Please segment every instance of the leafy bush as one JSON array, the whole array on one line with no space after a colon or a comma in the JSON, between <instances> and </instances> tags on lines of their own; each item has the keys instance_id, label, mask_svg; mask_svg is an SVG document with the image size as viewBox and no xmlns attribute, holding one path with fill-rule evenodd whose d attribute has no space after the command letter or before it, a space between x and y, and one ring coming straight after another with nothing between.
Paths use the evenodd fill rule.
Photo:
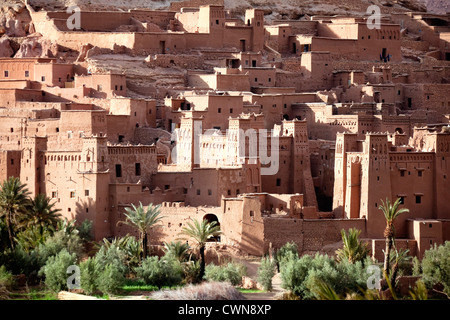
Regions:
<instances>
[{"instance_id":1,"label":"leafy bush","mask_svg":"<svg viewBox=\"0 0 450 320\"><path fill-rule=\"evenodd\" d=\"M275 262L267 257L263 257L261 260L261 263L259 267L257 272L258 274L258 282L262 285L263 289L267 291L271 291L273 287L272 286L272 279L275 274Z\"/></svg>"},{"instance_id":2,"label":"leafy bush","mask_svg":"<svg viewBox=\"0 0 450 320\"><path fill-rule=\"evenodd\" d=\"M44 244L46 240L50 238L53 232L47 228L42 229L38 226L31 225L27 228L16 235L16 240L17 244L21 247L27 252L28 252L38 247L39 245Z\"/></svg>"},{"instance_id":3,"label":"leafy bush","mask_svg":"<svg viewBox=\"0 0 450 320\"><path fill-rule=\"evenodd\" d=\"M164 286L172 286L180 284L182 280L183 271L181 265L177 260L164 258L160 259L156 256L152 256L145 259L140 267L135 268L136 273L138 277L143 279L145 283L150 285L154 285L160 288Z\"/></svg>"},{"instance_id":4,"label":"leafy bush","mask_svg":"<svg viewBox=\"0 0 450 320\"><path fill-rule=\"evenodd\" d=\"M93 236L93 231L92 233L93 226L93 222L90 220L86 219L77 227L76 228L78 231L79 236L82 240L87 241L92 241L94 237Z\"/></svg>"},{"instance_id":5,"label":"leafy bush","mask_svg":"<svg viewBox=\"0 0 450 320\"><path fill-rule=\"evenodd\" d=\"M181 264L183 271L184 276L183 283L188 284L194 283L194 284L199 282L201 281L200 276L200 263L199 261L195 261L189 260L191 261L184 262Z\"/></svg>"},{"instance_id":6,"label":"leafy bush","mask_svg":"<svg viewBox=\"0 0 450 320\"><path fill-rule=\"evenodd\" d=\"M56 292L66 289L68 276L67 271L68 267L76 263L76 254L74 253L70 254L65 248L56 255L49 257L45 265L41 270L40 273L45 275L45 284L51 291Z\"/></svg>"},{"instance_id":7,"label":"leafy bush","mask_svg":"<svg viewBox=\"0 0 450 320\"><path fill-rule=\"evenodd\" d=\"M124 284L125 278L120 267L116 264L107 264L104 270L99 273L97 282L98 288L102 293L107 294L113 294L117 293L122 285Z\"/></svg>"},{"instance_id":8,"label":"leafy bush","mask_svg":"<svg viewBox=\"0 0 450 320\"><path fill-rule=\"evenodd\" d=\"M13 275L21 274L25 274L29 283L36 283L38 280L38 273L41 268L45 263L41 263L37 251L26 252L21 246L17 246L14 250L9 249L2 253L0 253L0 265L5 265L6 269L10 271Z\"/></svg>"},{"instance_id":9,"label":"leafy bush","mask_svg":"<svg viewBox=\"0 0 450 320\"><path fill-rule=\"evenodd\" d=\"M332 258L326 255L321 255L317 253L314 257L307 255L300 258L293 256L285 261L281 266L281 271L282 287L289 290L305 299L318 298L316 293L321 291L320 284L325 283L338 294L343 294L349 291L358 291L359 287L363 288L366 286L367 276L365 265L371 265L369 257L365 262L360 261L353 263L346 261L338 263Z\"/></svg>"},{"instance_id":10,"label":"leafy bush","mask_svg":"<svg viewBox=\"0 0 450 320\"><path fill-rule=\"evenodd\" d=\"M294 242L293 241L287 243L277 250L275 256L275 260L278 262L282 262L285 258L289 258L291 253L295 255L298 255L298 245Z\"/></svg>"},{"instance_id":11,"label":"leafy bush","mask_svg":"<svg viewBox=\"0 0 450 320\"><path fill-rule=\"evenodd\" d=\"M98 278L100 270L99 269L97 260L94 258L88 258L88 259L80 263L81 282L81 286L85 293L89 295L95 293L98 289Z\"/></svg>"},{"instance_id":12,"label":"leafy bush","mask_svg":"<svg viewBox=\"0 0 450 320\"><path fill-rule=\"evenodd\" d=\"M450 296L450 241L446 241L445 244L438 246L434 245L434 247L426 251L423 258L421 263L423 275L423 280L428 287L430 287L438 283L442 284L444 288L443 291L448 296Z\"/></svg>"},{"instance_id":13,"label":"leafy bush","mask_svg":"<svg viewBox=\"0 0 450 320\"><path fill-rule=\"evenodd\" d=\"M12 274L8 271L4 265L3 264L0 268L0 288L10 289L14 286L15 282Z\"/></svg>"},{"instance_id":14,"label":"leafy bush","mask_svg":"<svg viewBox=\"0 0 450 320\"><path fill-rule=\"evenodd\" d=\"M95 256L96 262L98 263L98 267L101 271L105 270L107 265L115 265L124 277L129 270L126 264L127 260L126 254L119 248L114 244L110 246L102 246Z\"/></svg>"},{"instance_id":15,"label":"leafy bush","mask_svg":"<svg viewBox=\"0 0 450 320\"><path fill-rule=\"evenodd\" d=\"M37 249L39 256L39 262L43 265L47 261L49 257L56 255L64 249L71 254L75 254L77 258L80 258L84 250L83 243L81 239L78 234L78 230L72 230L69 232L63 229L58 231L51 237L46 240L44 244L39 245Z\"/></svg>"},{"instance_id":16,"label":"leafy bush","mask_svg":"<svg viewBox=\"0 0 450 320\"><path fill-rule=\"evenodd\" d=\"M237 285L241 283L242 277L247 273L244 265L230 262L225 265L219 266L213 265L215 264L210 264L206 267L205 272L205 278L209 281L225 282L229 282L233 285Z\"/></svg>"},{"instance_id":17,"label":"leafy bush","mask_svg":"<svg viewBox=\"0 0 450 320\"><path fill-rule=\"evenodd\" d=\"M417 257L413 257L412 262L413 262L412 271L412 275L415 276L421 276L422 272L421 263L419 259Z\"/></svg>"}]
</instances>

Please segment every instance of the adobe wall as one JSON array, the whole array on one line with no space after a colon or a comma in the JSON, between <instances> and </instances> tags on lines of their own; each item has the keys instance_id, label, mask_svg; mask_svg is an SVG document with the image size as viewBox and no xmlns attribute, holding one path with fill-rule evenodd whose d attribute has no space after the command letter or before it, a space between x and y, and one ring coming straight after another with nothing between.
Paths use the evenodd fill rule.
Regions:
<instances>
[{"instance_id":1,"label":"adobe wall","mask_svg":"<svg viewBox=\"0 0 450 320\"><path fill-rule=\"evenodd\" d=\"M157 172L156 149L154 146L108 146L108 158L111 183L135 183L139 182L145 186L150 185L151 179L151 175ZM117 169L119 165L121 169Z\"/></svg>"},{"instance_id":2,"label":"adobe wall","mask_svg":"<svg viewBox=\"0 0 450 320\"><path fill-rule=\"evenodd\" d=\"M364 237L366 230L365 224L366 224L365 219L323 219L303 220L303 221L303 245L302 247L303 251L320 251L324 246L338 242L342 240L341 233L340 234L341 229L347 230L351 228L362 230L361 237Z\"/></svg>"},{"instance_id":3,"label":"adobe wall","mask_svg":"<svg viewBox=\"0 0 450 320\"><path fill-rule=\"evenodd\" d=\"M180 8L188 7L192 7L196 8L205 5L225 6L224 5L224 0L187 0L185 1L175 1L170 3L170 10L176 11L180 11L182 9Z\"/></svg>"},{"instance_id":4,"label":"adobe wall","mask_svg":"<svg viewBox=\"0 0 450 320\"><path fill-rule=\"evenodd\" d=\"M150 56L146 61L146 65L149 67L160 67L167 68L175 66L185 69L196 69L207 70L212 68L204 63L204 57L200 56L180 54L156 54Z\"/></svg>"},{"instance_id":5,"label":"adobe wall","mask_svg":"<svg viewBox=\"0 0 450 320\"><path fill-rule=\"evenodd\" d=\"M367 241L363 241L366 239L361 239L362 241L367 243L370 250L370 255L378 261L380 262L384 261L384 252L383 252L386 248L386 244L385 239L371 239ZM408 255L413 256L419 256L417 248L417 241L413 239L403 239L395 238L395 245L398 250L404 250L409 249Z\"/></svg>"},{"instance_id":6,"label":"adobe wall","mask_svg":"<svg viewBox=\"0 0 450 320\"><path fill-rule=\"evenodd\" d=\"M16 177L20 177L20 168L21 150L0 150L0 183L12 176Z\"/></svg>"},{"instance_id":7,"label":"adobe wall","mask_svg":"<svg viewBox=\"0 0 450 320\"><path fill-rule=\"evenodd\" d=\"M274 20L273 23L274 25L287 24L292 28L292 34L304 34L317 35L317 28L319 24L319 21L309 20L300 21L296 20Z\"/></svg>"},{"instance_id":8,"label":"adobe wall","mask_svg":"<svg viewBox=\"0 0 450 320\"><path fill-rule=\"evenodd\" d=\"M0 80L0 89L30 89L30 85L29 80Z\"/></svg>"},{"instance_id":9,"label":"adobe wall","mask_svg":"<svg viewBox=\"0 0 450 320\"><path fill-rule=\"evenodd\" d=\"M280 248L285 244L292 241L298 245L299 252L301 252L303 247L304 237L304 230L305 232L304 223L305 220L300 219L280 218L267 217L263 217L264 229L264 245L263 250L260 254L265 254L269 252L270 244L272 244L272 248L276 250Z\"/></svg>"}]
</instances>

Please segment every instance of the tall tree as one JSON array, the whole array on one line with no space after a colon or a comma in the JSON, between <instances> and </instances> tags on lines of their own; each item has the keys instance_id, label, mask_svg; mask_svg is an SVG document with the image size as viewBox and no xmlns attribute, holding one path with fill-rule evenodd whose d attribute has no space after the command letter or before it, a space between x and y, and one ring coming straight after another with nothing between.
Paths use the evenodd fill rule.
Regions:
<instances>
[{"instance_id":1,"label":"tall tree","mask_svg":"<svg viewBox=\"0 0 450 320\"><path fill-rule=\"evenodd\" d=\"M119 221L119 223L123 223L135 228L139 231L139 236L142 248L143 260L148 256L148 229L154 226L165 217L161 216L160 205L149 204L146 210L143 206L141 202L139 202L139 207L132 204L132 208L125 208L126 212L125 215L127 220L123 221Z\"/></svg>"},{"instance_id":2,"label":"tall tree","mask_svg":"<svg viewBox=\"0 0 450 320\"><path fill-rule=\"evenodd\" d=\"M18 177L11 177L3 182L0 193L0 216L5 218L6 227L8 231L9 241L10 248L14 249L15 245L14 243L15 235L15 225L20 221L19 217L26 212L27 207L29 204L29 195L30 193L26 187L26 184L22 184Z\"/></svg>"},{"instance_id":3,"label":"tall tree","mask_svg":"<svg viewBox=\"0 0 450 320\"><path fill-rule=\"evenodd\" d=\"M25 227L29 227L33 226L37 227L41 235L44 233L44 230L49 228L52 230L56 229L61 216L59 213L60 209L55 208L55 202L51 204L51 199L42 194L38 194L31 200L27 211L23 219L23 224Z\"/></svg>"},{"instance_id":4,"label":"tall tree","mask_svg":"<svg viewBox=\"0 0 450 320\"><path fill-rule=\"evenodd\" d=\"M387 278L389 276L390 258L390 253L392 249L395 239L395 233L394 220L402 213L406 213L410 210L406 208L399 208L400 203L401 199L399 198L392 204L387 197L385 202L381 200L382 204L378 207L383 213L385 217L386 221L386 227L384 231L385 242L386 244L385 249L384 268L384 272Z\"/></svg>"},{"instance_id":5,"label":"tall tree","mask_svg":"<svg viewBox=\"0 0 450 320\"><path fill-rule=\"evenodd\" d=\"M220 226L218 226L216 221L212 221L210 224L207 220L202 220L202 223L197 220L193 220L192 223L188 221L187 226L182 228L181 235L185 236L184 239L189 238L193 239L197 244L199 248L200 258L200 279L204 279L203 278L205 271L205 252L206 242L210 239L220 235Z\"/></svg>"}]
</instances>

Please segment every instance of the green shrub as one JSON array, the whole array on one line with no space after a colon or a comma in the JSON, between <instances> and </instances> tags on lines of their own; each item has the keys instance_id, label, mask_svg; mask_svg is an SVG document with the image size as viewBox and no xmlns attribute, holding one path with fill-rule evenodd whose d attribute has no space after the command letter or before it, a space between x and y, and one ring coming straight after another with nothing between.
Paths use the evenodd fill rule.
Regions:
<instances>
[{"instance_id":1,"label":"green shrub","mask_svg":"<svg viewBox=\"0 0 450 320\"><path fill-rule=\"evenodd\" d=\"M292 255L290 254L298 255L298 245L294 242L293 241L287 243L277 250L275 256L275 260L280 263L281 262L285 259L290 257Z\"/></svg>"},{"instance_id":2,"label":"green shrub","mask_svg":"<svg viewBox=\"0 0 450 320\"><path fill-rule=\"evenodd\" d=\"M414 276L421 276L422 272L421 263L419 259L415 256L412 260L413 261L412 274Z\"/></svg>"},{"instance_id":3,"label":"green shrub","mask_svg":"<svg viewBox=\"0 0 450 320\"><path fill-rule=\"evenodd\" d=\"M70 254L66 249L62 249L57 255L49 257L45 265L41 270L40 273L45 275L45 284L50 290L54 292L58 292L67 288L67 280L69 276L67 272L68 267L76 263L76 254L74 253Z\"/></svg>"},{"instance_id":4,"label":"green shrub","mask_svg":"<svg viewBox=\"0 0 450 320\"><path fill-rule=\"evenodd\" d=\"M183 271L184 276L183 277L183 283L188 284L195 284L200 282L201 281L200 276L200 263L199 261L195 261L189 260L191 261L184 262L181 264Z\"/></svg>"},{"instance_id":5,"label":"green shrub","mask_svg":"<svg viewBox=\"0 0 450 320\"><path fill-rule=\"evenodd\" d=\"M66 230L59 230L51 237L46 240L44 244L39 245L37 249L39 256L39 262L41 265L45 264L49 257L56 255L64 249L71 254L75 254L79 259L84 251L83 243L81 239L78 234L78 230L73 230L69 233L66 232Z\"/></svg>"},{"instance_id":6,"label":"green shrub","mask_svg":"<svg viewBox=\"0 0 450 320\"><path fill-rule=\"evenodd\" d=\"M438 246L434 245L434 247L426 251L423 258L421 263L423 275L423 280L428 287L430 287L438 283L442 284L444 288L443 291L450 297L450 241L446 241L445 244Z\"/></svg>"},{"instance_id":7,"label":"green shrub","mask_svg":"<svg viewBox=\"0 0 450 320\"><path fill-rule=\"evenodd\" d=\"M275 261L266 257L261 258L261 263L257 271L258 275L258 281L262 286L265 291L271 291L273 287L272 286L272 279L275 274Z\"/></svg>"},{"instance_id":8,"label":"green shrub","mask_svg":"<svg viewBox=\"0 0 450 320\"><path fill-rule=\"evenodd\" d=\"M98 263L98 267L100 271L105 270L107 265L115 265L124 277L129 271L127 264L127 257L124 251L115 245L113 244L109 246L102 246L95 256L96 262Z\"/></svg>"},{"instance_id":9,"label":"green shrub","mask_svg":"<svg viewBox=\"0 0 450 320\"><path fill-rule=\"evenodd\" d=\"M76 228L78 230L78 234L81 239L85 241L92 241L94 237L93 236L93 231L92 233L93 227L93 221L86 219Z\"/></svg>"},{"instance_id":10,"label":"green shrub","mask_svg":"<svg viewBox=\"0 0 450 320\"><path fill-rule=\"evenodd\" d=\"M113 294L117 293L120 289L120 287L124 284L125 278L120 267L116 264L107 264L104 270L100 272L98 276L97 283L98 288L102 293L107 294Z\"/></svg>"},{"instance_id":11,"label":"green shrub","mask_svg":"<svg viewBox=\"0 0 450 320\"><path fill-rule=\"evenodd\" d=\"M166 259L164 258L160 259L156 256L152 256L145 259L140 267L135 268L136 273L138 278L142 278L145 282L147 284L156 286L160 288L164 286L174 286L180 284L182 280L183 271L181 265L177 260L173 259Z\"/></svg>"},{"instance_id":12,"label":"green shrub","mask_svg":"<svg viewBox=\"0 0 450 320\"><path fill-rule=\"evenodd\" d=\"M305 299L319 298L316 293L321 291L320 285L325 282L332 290L338 294L344 294L347 292L358 291L358 287L365 288L367 279L366 266L371 265L369 257L364 261L359 261L355 263L351 263L348 261L343 261L338 263L332 258L326 255L317 254L313 257L309 255L305 255L300 258L293 256L285 261L281 266L281 271L282 287Z\"/></svg>"},{"instance_id":13,"label":"green shrub","mask_svg":"<svg viewBox=\"0 0 450 320\"><path fill-rule=\"evenodd\" d=\"M88 259L80 263L81 283L82 288L86 294L91 295L98 290L98 279L100 271L98 263L95 258L88 258Z\"/></svg>"},{"instance_id":14,"label":"green shrub","mask_svg":"<svg viewBox=\"0 0 450 320\"><path fill-rule=\"evenodd\" d=\"M241 283L243 277L246 273L245 266L236 263L230 262L225 265L219 266L213 265L215 264L210 264L206 266L205 273L205 278L209 281L225 282L229 282L233 285L237 285Z\"/></svg>"},{"instance_id":15,"label":"green shrub","mask_svg":"<svg viewBox=\"0 0 450 320\"><path fill-rule=\"evenodd\" d=\"M9 272L3 264L0 268L0 288L10 289L14 286L15 282L12 273Z\"/></svg>"},{"instance_id":16,"label":"green shrub","mask_svg":"<svg viewBox=\"0 0 450 320\"><path fill-rule=\"evenodd\" d=\"M15 275L21 274L25 274L30 285L38 282L38 273L41 268L45 263L40 263L39 257L37 251L26 252L21 246L17 246L14 250L9 249L2 253L0 253L0 265L5 265L6 269Z\"/></svg>"}]
</instances>

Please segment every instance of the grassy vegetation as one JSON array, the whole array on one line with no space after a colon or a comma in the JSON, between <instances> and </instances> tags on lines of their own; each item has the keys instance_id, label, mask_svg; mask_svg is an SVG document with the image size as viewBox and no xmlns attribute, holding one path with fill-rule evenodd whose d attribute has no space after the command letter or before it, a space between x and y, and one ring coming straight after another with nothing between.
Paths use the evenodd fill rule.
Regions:
<instances>
[{"instance_id":1,"label":"grassy vegetation","mask_svg":"<svg viewBox=\"0 0 450 320\"><path fill-rule=\"evenodd\" d=\"M36 287L28 289L28 288L23 291L11 292L8 297L12 300L57 300L57 294L48 290L47 288L43 287L39 286L41 287Z\"/></svg>"},{"instance_id":2,"label":"grassy vegetation","mask_svg":"<svg viewBox=\"0 0 450 320\"><path fill-rule=\"evenodd\" d=\"M262 293L267 292L262 290L256 289L246 289L237 287L237 290L242 293L244 294L247 293Z\"/></svg>"}]
</instances>

